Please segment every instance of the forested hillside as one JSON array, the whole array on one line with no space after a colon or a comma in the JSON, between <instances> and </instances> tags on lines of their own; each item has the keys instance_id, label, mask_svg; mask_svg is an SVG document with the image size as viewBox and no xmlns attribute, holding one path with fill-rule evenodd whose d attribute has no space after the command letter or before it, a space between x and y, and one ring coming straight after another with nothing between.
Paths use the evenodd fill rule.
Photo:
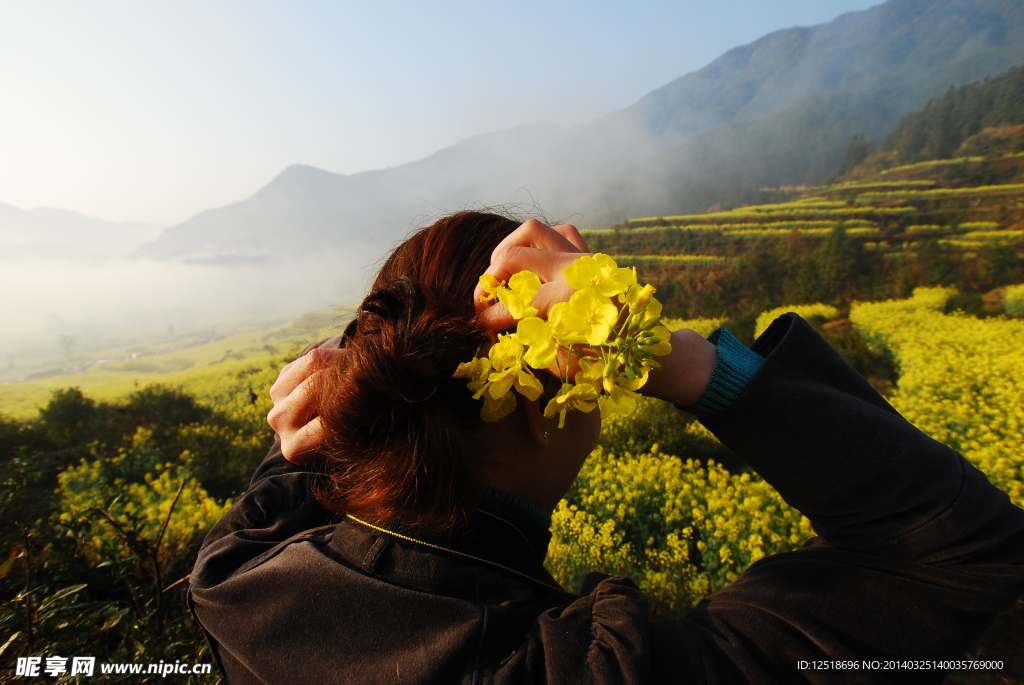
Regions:
<instances>
[{"instance_id":1,"label":"forested hillside","mask_svg":"<svg viewBox=\"0 0 1024 685\"><path fill-rule=\"evenodd\" d=\"M924 160L947 159L955 155L964 156L1022 152L1024 148L1024 131L1018 127L1024 123L1024 67L1013 67L1005 74L958 88L951 87L942 97L931 100L924 109L902 118L898 124L881 142L882 152L896 152L899 164L907 164Z\"/></svg>"}]
</instances>

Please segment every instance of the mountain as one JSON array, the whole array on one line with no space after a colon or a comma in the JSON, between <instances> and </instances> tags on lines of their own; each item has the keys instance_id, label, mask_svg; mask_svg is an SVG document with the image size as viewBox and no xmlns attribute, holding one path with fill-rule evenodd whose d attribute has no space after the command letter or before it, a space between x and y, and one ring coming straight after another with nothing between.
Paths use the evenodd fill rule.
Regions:
<instances>
[{"instance_id":1,"label":"mountain","mask_svg":"<svg viewBox=\"0 0 1024 685\"><path fill-rule=\"evenodd\" d=\"M0 261L18 261L28 259L93 260L124 256L158 235L162 227L147 224L110 222L86 216L73 211L50 208L39 208L27 211L0 202Z\"/></svg>"},{"instance_id":2,"label":"mountain","mask_svg":"<svg viewBox=\"0 0 1024 685\"><path fill-rule=\"evenodd\" d=\"M324 250L379 252L423 218L473 204L491 206L514 202L536 203L552 217L598 228L634 216L698 211L758 200L760 188L815 183L834 173L853 134L877 141L907 112L918 109L952 85L967 83L1024 62L1024 4L1016 0L892 0L868 10L847 14L820 26L785 29L729 51L704 68L673 81L625 109L577 127L536 124L470 138L420 161L389 169L344 176L304 166L290 167L248 200L202 213L166 231L137 252L144 257L221 262Z\"/></svg>"}]
</instances>

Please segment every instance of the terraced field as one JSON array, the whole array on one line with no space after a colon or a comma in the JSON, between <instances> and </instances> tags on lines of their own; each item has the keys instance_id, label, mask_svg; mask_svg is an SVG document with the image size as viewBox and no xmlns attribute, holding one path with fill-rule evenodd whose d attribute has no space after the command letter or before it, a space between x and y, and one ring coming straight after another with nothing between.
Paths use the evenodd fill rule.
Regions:
<instances>
[{"instance_id":1,"label":"terraced field","mask_svg":"<svg viewBox=\"0 0 1024 685\"><path fill-rule=\"evenodd\" d=\"M689 215L634 218L606 229L583 231L591 249L611 254L622 264L636 264L645 278L658 286L669 313L688 318L717 316L729 319L752 319L761 311L793 301L828 301L847 311L851 301L909 296L915 286L957 285L963 298L980 298L993 289L1018 281L1024 237L1024 155L1010 154L991 158L971 157L931 161L865 173L808 191L790 201ZM837 275L829 254L847 262Z\"/></svg>"},{"instance_id":2,"label":"terraced field","mask_svg":"<svg viewBox=\"0 0 1024 685\"><path fill-rule=\"evenodd\" d=\"M996 160L973 158L933 161L884 170L885 179L838 183L814 189L802 197L786 203L749 206L731 210L688 215L636 218L606 230L584 232L592 237L614 234L638 235L668 230L721 232L724 238L755 238L797 231L803 235L823 235L840 224L852 235L882 234L886 239L904 242L922 238L917 233L948 235L985 230L985 240L999 235L1009 240L1020 240L1024 235L1020 229L1012 230L1024 221L1024 182L943 188L940 180L913 178L954 164L1024 170L1024 156L1008 155Z\"/></svg>"}]
</instances>

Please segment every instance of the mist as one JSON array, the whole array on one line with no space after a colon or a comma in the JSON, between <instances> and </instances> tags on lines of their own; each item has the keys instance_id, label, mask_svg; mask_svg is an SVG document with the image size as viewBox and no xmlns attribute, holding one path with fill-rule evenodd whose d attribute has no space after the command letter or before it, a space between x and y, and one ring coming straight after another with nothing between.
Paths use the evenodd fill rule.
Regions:
<instances>
[{"instance_id":1,"label":"mist","mask_svg":"<svg viewBox=\"0 0 1024 685\"><path fill-rule=\"evenodd\" d=\"M306 311L330 309L360 301L365 284L372 273L375 256L364 253L311 256L305 259L292 257L233 266L189 264L125 258L90 261L29 260L4 264L0 270L0 288L6 295L0 303L0 320L5 321L0 343L0 353L10 361L60 354L59 336L75 336L79 353L144 340L162 339L204 331L221 332L235 328L262 327L294 320Z\"/></svg>"}]
</instances>

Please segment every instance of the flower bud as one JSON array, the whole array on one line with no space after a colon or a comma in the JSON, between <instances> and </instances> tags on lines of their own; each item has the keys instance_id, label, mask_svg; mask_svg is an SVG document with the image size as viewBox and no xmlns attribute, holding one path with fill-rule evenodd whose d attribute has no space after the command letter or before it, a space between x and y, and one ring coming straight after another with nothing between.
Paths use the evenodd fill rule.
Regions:
<instances>
[{"instance_id":1,"label":"flower bud","mask_svg":"<svg viewBox=\"0 0 1024 685\"><path fill-rule=\"evenodd\" d=\"M657 326L660 322L660 317L655 317L643 322L640 326L642 330L646 331L652 329Z\"/></svg>"},{"instance_id":2,"label":"flower bud","mask_svg":"<svg viewBox=\"0 0 1024 685\"><path fill-rule=\"evenodd\" d=\"M637 297L637 310L644 308L650 301L654 294L656 289L650 284L646 284Z\"/></svg>"}]
</instances>

